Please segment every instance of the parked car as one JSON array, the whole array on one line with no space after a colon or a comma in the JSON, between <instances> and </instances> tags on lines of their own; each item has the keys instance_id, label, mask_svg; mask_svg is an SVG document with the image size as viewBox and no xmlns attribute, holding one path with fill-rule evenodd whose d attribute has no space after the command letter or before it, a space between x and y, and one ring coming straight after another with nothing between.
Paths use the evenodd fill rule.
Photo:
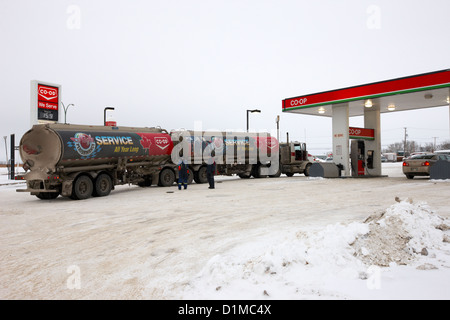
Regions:
<instances>
[{"instance_id":1,"label":"parked car","mask_svg":"<svg viewBox=\"0 0 450 320\"><path fill-rule=\"evenodd\" d=\"M409 159L414 156L419 155L423 155L430 154L430 152L414 152L412 153L407 157L403 159Z\"/></svg>"},{"instance_id":2,"label":"parked car","mask_svg":"<svg viewBox=\"0 0 450 320\"><path fill-rule=\"evenodd\" d=\"M381 162L387 162L388 161L387 157L386 157L383 155L381 155Z\"/></svg>"},{"instance_id":3,"label":"parked car","mask_svg":"<svg viewBox=\"0 0 450 320\"><path fill-rule=\"evenodd\" d=\"M429 176L430 172L429 170L431 166L439 160L450 161L450 157L444 154L418 154L420 155L415 155L403 161L403 172L408 179L412 179L416 176Z\"/></svg>"},{"instance_id":4,"label":"parked car","mask_svg":"<svg viewBox=\"0 0 450 320\"><path fill-rule=\"evenodd\" d=\"M450 157L450 150L438 150L434 152L436 153L434 154L442 154L449 155Z\"/></svg>"},{"instance_id":5,"label":"parked car","mask_svg":"<svg viewBox=\"0 0 450 320\"><path fill-rule=\"evenodd\" d=\"M318 162L325 162L325 161L327 157L326 155L315 155L314 158L315 156L315 161Z\"/></svg>"}]
</instances>

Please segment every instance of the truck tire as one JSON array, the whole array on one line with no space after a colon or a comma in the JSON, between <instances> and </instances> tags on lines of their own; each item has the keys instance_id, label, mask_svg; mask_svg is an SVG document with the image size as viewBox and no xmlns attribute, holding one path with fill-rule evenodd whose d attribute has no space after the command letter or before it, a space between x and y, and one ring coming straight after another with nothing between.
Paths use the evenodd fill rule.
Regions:
<instances>
[{"instance_id":1,"label":"truck tire","mask_svg":"<svg viewBox=\"0 0 450 320\"><path fill-rule=\"evenodd\" d=\"M100 197L109 195L112 189L112 181L109 175L105 173L103 173L98 176L95 181L95 186L93 194L95 196Z\"/></svg>"},{"instance_id":2,"label":"truck tire","mask_svg":"<svg viewBox=\"0 0 450 320\"><path fill-rule=\"evenodd\" d=\"M251 178L251 174L243 173L241 173L237 175L239 176L239 177L243 179L249 179Z\"/></svg>"},{"instance_id":3,"label":"truck tire","mask_svg":"<svg viewBox=\"0 0 450 320\"><path fill-rule=\"evenodd\" d=\"M71 198L77 200L81 200L86 199L92 196L93 191L94 187L91 178L85 175L81 175L76 179L74 184L73 185L72 195Z\"/></svg>"},{"instance_id":4,"label":"truck tire","mask_svg":"<svg viewBox=\"0 0 450 320\"><path fill-rule=\"evenodd\" d=\"M310 175L309 172L310 168L312 164L310 163L308 164L307 164L305 168L304 173L305 176L309 176Z\"/></svg>"},{"instance_id":5,"label":"truck tire","mask_svg":"<svg viewBox=\"0 0 450 320\"><path fill-rule=\"evenodd\" d=\"M194 172L194 179L196 183L200 184L208 182L207 177L207 167L205 166L201 166L198 171Z\"/></svg>"},{"instance_id":6,"label":"truck tire","mask_svg":"<svg viewBox=\"0 0 450 320\"><path fill-rule=\"evenodd\" d=\"M269 175L269 177L273 178L276 177L280 177L281 175L281 166L279 165L278 171L274 174L273 175Z\"/></svg>"},{"instance_id":7,"label":"truck tire","mask_svg":"<svg viewBox=\"0 0 450 320\"><path fill-rule=\"evenodd\" d=\"M295 173L285 173L287 177L292 177L294 174Z\"/></svg>"},{"instance_id":8,"label":"truck tire","mask_svg":"<svg viewBox=\"0 0 450 320\"><path fill-rule=\"evenodd\" d=\"M261 170L262 166L260 165L258 165L253 167L252 174L254 178L265 178L268 176L266 175L261 174Z\"/></svg>"},{"instance_id":9,"label":"truck tire","mask_svg":"<svg viewBox=\"0 0 450 320\"><path fill-rule=\"evenodd\" d=\"M159 186L166 187L172 186L174 184L175 180L175 174L171 169L167 168L161 171L159 179Z\"/></svg>"},{"instance_id":10,"label":"truck tire","mask_svg":"<svg viewBox=\"0 0 450 320\"><path fill-rule=\"evenodd\" d=\"M59 193L57 192L41 192L37 194L36 197L42 200L47 200L56 199L59 195Z\"/></svg>"},{"instance_id":11,"label":"truck tire","mask_svg":"<svg viewBox=\"0 0 450 320\"><path fill-rule=\"evenodd\" d=\"M152 176L150 175L146 175L142 178L144 178L144 181L138 182L138 186L141 187L150 187L152 184Z\"/></svg>"},{"instance_id":12,"label":"truck tire","mask_svg":"<svg viewBox=\"0 0 450 320\"><path fill-rule=\"evenodd\" d=\"M188 175L188 179L187 183L189 184L193 184L192 183L194 180L194 172L191 167L190 169L189 167L188 171L189 171Z\"/></svg>"}]
</instances>

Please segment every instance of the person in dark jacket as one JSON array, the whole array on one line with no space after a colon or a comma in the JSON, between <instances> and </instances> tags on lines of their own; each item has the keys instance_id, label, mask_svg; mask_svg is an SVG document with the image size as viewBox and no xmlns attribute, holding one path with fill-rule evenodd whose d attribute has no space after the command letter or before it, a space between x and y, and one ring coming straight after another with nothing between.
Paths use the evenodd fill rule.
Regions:
<instances>
[{"instance_id":1,"label":"person in dark jacket","mask_svg":"<svg viewBox=\"0 0 450 320\"><path fill-rule=\"evenodd\" d=\"M211 155L207 160L207 178L209 185L209 189L215 189L214 177L216 169L216 165L214 155L214 151L212 151Z\"/></svg>"},{"instance_id":2,"label":"person in dark jacket","mask_svg":"<svg viewBox=\"0 0 450 320\"><path fill-rule=\"evenodd\" d=\"M186 188L187 190L187 186L189 171L188 166L183 157L181 160L181 161L178 166L179 175L178 184L178 189L181 190L183 186L185 190Z\"/></svg>"}]
</instances>

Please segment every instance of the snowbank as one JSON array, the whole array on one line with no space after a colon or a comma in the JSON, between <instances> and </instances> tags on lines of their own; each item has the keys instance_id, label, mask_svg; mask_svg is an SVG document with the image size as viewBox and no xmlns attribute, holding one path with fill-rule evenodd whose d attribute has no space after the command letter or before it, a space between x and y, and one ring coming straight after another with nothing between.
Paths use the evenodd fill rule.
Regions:
<instances>
[{"instance_id":1,"label":"snowbank","mask_svg":"<svg viewBox=\"0 0 450 320\"><path fill-rule=\"evenodd\" d=\"M401 201L380 213L369 217L363 222L354 222L347 225L338 224L328 225L325 229L287 235L283 238L273 238L243 245L223 255L215 255L185 290L183 298L194 299L312 299L323 298L327 299L360 298L365 296L354 297L353 293L363 291L349 288L366 286L369 298L386 298L380 290L377 296L372 289L380 289L384 281L388 282L407 265L416 268L414 272L424 272L419 270L439 269L439 264L446 268L450 267L449 248L447 231L449 227L448 220L436 215L426 203L415 203L408 201ZM381 273L389 270L397 272L383 280Z\"/></svg>"}]
</instances>

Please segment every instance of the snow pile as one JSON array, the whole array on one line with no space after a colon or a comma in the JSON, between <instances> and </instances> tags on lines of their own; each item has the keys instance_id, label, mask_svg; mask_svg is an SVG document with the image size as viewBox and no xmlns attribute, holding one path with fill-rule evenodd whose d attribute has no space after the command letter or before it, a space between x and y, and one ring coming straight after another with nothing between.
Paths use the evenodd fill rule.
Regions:
<instances>
[{"instance_id":1,"label":"snow pile","mask_svg":"<svg viewBox=\"0 0 450 320\"><path fill-rule=\"evenodd\" d=\"M448 226L443 218L435 214L427 204L423 203L415 204L409 201L403 201L389 208L380 214L371 216L364 221L369 225L370 232L364 236L358 238L353 245L359 258L368 265L376 265L386 267L393 263L401 265L406 265L415 260L417 254L428 255L428 250L439 248L444 240L447 240L446 235L442 232L448 230Z\"/></svg>"},{"instance_id":2,"label":"snow pile","mask_svg":"<svg viewBox=\"0 0 450 320\"><path fill-rule=\"evenodd\" d=\"M438 250L449 241L445 232L448 228L448 224L444 219L437 215L424 203L415 204L410 201L402 201L392 206L382 213L371 216L361 223L356 222L345 225L340 224L330 225L321 230L300 232L286 236L282 239L277 238L265 239L257 243L251 243L237 247L225 254L214 256L197 276L185 288L183 298L190 299L287 299L348 298L339 288L347 286L359 286L373 274L373 268L388 266L395 267L405 264L410 264L427 255L429 250ZM421 265L422 270L435 268L431 263Z\"/></svg>"}]
</instances>

